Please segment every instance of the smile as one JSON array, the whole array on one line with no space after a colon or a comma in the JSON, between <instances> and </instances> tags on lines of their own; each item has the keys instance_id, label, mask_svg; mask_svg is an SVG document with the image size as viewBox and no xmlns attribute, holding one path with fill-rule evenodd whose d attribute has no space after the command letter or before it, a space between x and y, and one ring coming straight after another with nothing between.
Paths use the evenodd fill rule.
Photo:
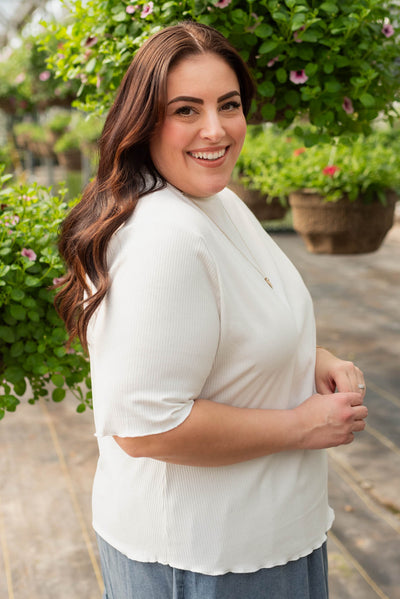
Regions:
<instances>
[{"instance_id":1,"label":"smile","mask_svg":"<svg viewBox=\"0 0 400 599\"><path fill-rule=\"evenodd\" d=\"M219 159L223 157L226 153L227 148L223 148L223 149L217 151L211 152L188 152L188 154L197 159L200 159L210 161L214 161Z\"/></svg>"}]
</instances>

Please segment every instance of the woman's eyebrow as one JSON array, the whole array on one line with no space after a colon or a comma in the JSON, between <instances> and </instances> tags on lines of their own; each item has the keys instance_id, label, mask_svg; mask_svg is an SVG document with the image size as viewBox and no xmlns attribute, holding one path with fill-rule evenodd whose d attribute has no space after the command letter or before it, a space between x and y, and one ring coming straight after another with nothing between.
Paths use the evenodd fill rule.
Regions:
<instances>
[{"instance_id":1,"label":"woman's eyebrow","mask_svg":"<svg viewBox=\"0 0 400 599\"><path fill-rule=\"evenodd\" d=\"M200 98L193 97L189 96L177 96L179 97L174 98L168 102L168 106L169 105L173 103L183 101L187 102L191 102L199 104L204 104L204 101ZM234 96L240 96L239 92L235 90L228 92L217 99L217 103L225 100Z\"/></svg>"}]
</instances>

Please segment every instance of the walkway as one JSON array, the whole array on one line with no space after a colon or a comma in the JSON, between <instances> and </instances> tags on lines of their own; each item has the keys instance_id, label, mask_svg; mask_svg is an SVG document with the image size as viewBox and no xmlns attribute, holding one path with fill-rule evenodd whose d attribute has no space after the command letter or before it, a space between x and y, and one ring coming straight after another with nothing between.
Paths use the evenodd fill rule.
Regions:
<instances>
[{"instance_id":1,"label":"walkway","mask_svg":"<svg viewBox=\"0 0 400 599\"><path fill-rule=\"evenodd\" d=\"M352 445L329 451L331 502L336 512L336 520L329 541L331 599L400 599L400 363L400 227L395 227L389 234L383 247L374 254L359 256L318 256L307 254L300 239L295 234L276 234L277 241L299 268L314 297L319 333L318 343L346 358L354 359L365 372L368 388L366 403L369 408L368 427ZM16 414L7 414L0 426L0 599L100 599L102 586L97 552L90 522L90 494L97 453L91 414L76 415L74 399L70 398L61 404L21 405Z\"/></svg>"}]
</instances>

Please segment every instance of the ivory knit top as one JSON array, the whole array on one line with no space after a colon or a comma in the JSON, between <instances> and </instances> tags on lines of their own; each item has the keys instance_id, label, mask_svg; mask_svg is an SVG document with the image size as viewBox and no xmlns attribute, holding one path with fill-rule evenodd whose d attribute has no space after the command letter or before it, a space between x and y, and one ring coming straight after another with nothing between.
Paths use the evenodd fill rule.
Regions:
<instances>
[{"instance_id":1,"label":"ivory knit top","mask_svg":"<svg viewBox=\"0 0 400 599\"><path fill-rule=\"evenodd\" d=\"M130 219L117 232L110 243L108 258L112 286L90 323L88 334L95 422L100 454L93 489L93 526L101 537L131 559L146 562L157 562L205 574L242 573L279 565L306 555L323 544L334 515L327 502L327 462L324 450L288 451L223 467L198 467L177 465L146 458L130 458L111 436L132 437L164 432L178 426L187 418L197 397L245 408L284 409L296 407L315 391L315 327L312 302L299 273L237 196L227 188L213 197L194 200L170 186L142 197ZM273 289L264 280L264 275L272 281Z\"/></svg>"}]
</instances>

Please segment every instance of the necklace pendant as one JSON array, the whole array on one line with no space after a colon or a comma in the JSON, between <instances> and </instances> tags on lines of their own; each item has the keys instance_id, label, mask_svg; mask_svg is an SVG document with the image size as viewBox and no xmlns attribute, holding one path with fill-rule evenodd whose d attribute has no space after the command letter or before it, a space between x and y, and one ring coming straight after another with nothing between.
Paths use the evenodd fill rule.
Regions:
<instances>
[{"instance_id":1,"label":"necklace pendant","mask_svg":"<svg viewBox=\"0 0 400 599\"><path fill-rule=\"evenodd\" d=\"M265 282L272 288L273 288L273 286L271 282L268 277L264 277Z\"/></svg>"}]
</instances>

